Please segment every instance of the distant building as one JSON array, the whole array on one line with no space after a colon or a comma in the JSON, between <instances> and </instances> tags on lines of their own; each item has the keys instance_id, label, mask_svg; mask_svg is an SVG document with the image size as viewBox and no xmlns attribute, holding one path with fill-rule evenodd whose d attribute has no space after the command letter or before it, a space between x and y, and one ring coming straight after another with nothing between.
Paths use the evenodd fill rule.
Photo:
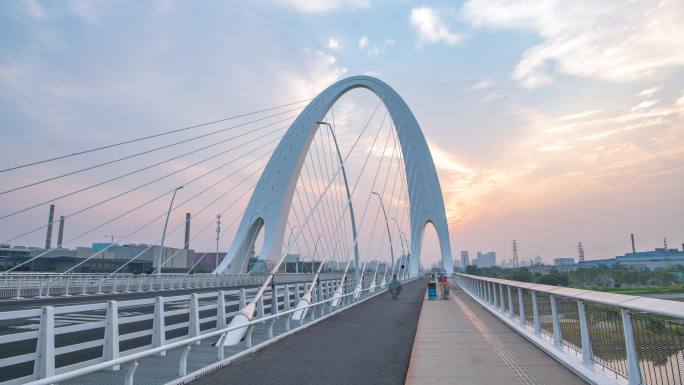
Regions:
<instances>
[{"instance_id":1,"label":"distant building","mask_svg":"<svg viewBox=\"0 0 684 385\"><path fill-rule=\"evenodd\" d=\"M222 262L225 257L227 253L225 252L219 252L218 255L215 251L213 252L194 252L192 266L194 266L192 272L212 272L218 264Z\"/></svg>"},{"instance_id":2,"label":"distant building","mask_svg":"<svg viewBox=\"0 0 684 385\"><path fill-rule=\"evenodd\" d=\"M461 265L464 270L469 264L469 254L468 250L463 250L460 252L461 258Z\"/></svg>"},{"instance_id":3,"label":"distant building","mask_svg":"<svg viewBox=\"0 0 684 385\"><path fill-rule=\"evenodd\" d=\"M570 266L575 264L575 259L573 258L562 257L558 258L555 258L554 261L554 266Z\"/></svg>"},{"instance_id":4,"label":"distant building","mask_svg":"<svg viewBox=\"0 0 684 385\"><path fill-rule=\"evenodd\" d=\"M480 268L496 266L496 252L492 251L484 253L478 251L476 259L473 262L473 264Z\"/></svg>"}]
</instances>

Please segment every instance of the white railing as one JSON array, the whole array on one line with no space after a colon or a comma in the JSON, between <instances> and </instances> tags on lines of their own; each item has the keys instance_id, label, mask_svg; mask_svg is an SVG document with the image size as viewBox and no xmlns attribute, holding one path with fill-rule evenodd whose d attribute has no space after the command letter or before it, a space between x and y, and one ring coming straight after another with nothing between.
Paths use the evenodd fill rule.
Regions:
<instances>
[{"instance_id":1,"label":"white railing","mask_svg":"<svg viewBox=\"0 0 684 385\"><path fill-rule=\"evenodd\" d=\"M461 274L457 274L455 280L460 287L488 310L523 336L587 381L596 384L632 384L684 384L684 303L641 297L529 283Z\"/></svg>"},{"instance_id":2,"label":"white railing","mask_svg":"<svg viewBox=\"0 0 684 385\"><path fill-rule=\"evenodd\" d=\"M328 281L333 283L319 287L317 298L311 305L306 306L307 316L296 321L290 319L295 311L294 307L301 292L296 289L294 302L289 295L288 285L284 285L287 300L280 302L281 296L276 289L277 306L273 307L270 315L263 314L268 305L258 305L258 316L248 323L233 327L228 327L226 322L219 323L216 327L199 332L196 327L204 321L196 319L204 307L197 305L198 294L191 294L189 329L195 331L172 340L160 341L154 337L160 333L153 334L153 344L120 354L117 350L116 329L113 325L123 324L120 317L117 323L116 310L120 306L114 301L108 301L107 306L107 320L104 324L105 330L104 352L102 356L86 364L54 370L54 362L44 362L46 349L36 352L36 370L32 377L14 380L14 382L35 379L30 385L37 385L61 383L71 380L81 383L103 383L102 379L97 375L108 375L104 382L113 383L133 384L137 373L144 367L156 371L158 378L164 383L183 383L229 363L236 358L293 333L385 291L377 283L362 290L361 295L355 296L353 282L348 282L347 291L337 307L332 306L334 289L340 281ZM247 327L244 345L230 357L225 358L226 349L223 345L223 338L231 331ZM204 362L194 372L189 372L188 363L194 350L202 350L201 356L207 357L207 351L213 351L213 359ZM161 354L166 362L178 358L175 373L162 373L153 363ZM265 332L259 345L255 345L255 336L258 330ZM55 309L44 309L41 316L47 318L55 314ZM219 313L222 304L226 306L232 302L221 302L225 295L218 295ZM165 318L157 316L159 296L155 301L155 320ZM125 370L112 381L112 373L124 368L127 364ZM278 334L274 330L274 326L280 321L283 328ZM220 319L224 320L235 312L221 315ZM240 305L244 304L244 294L240 294ZM39 342L38 346L41 350L45 343ZM172 358L172 352L178 353ZM48 372L43 368L52 368Z\"/></svg>"},{"instance_id":3,"label":"white railing","mask_svg":"<svg viewBox=\"0 0 684 385\"><path fill-rule=\"evenodd\" d=\"M80 295L96 295L181 289L229 286L257 285L264 282L269 274L179 274L137 275L126 273L112 275L106 274L99 274L11 273L0 276L0 299L46 298L59 296L66 297ZM276 276L276 282L300 282L310 280L314 275L310 273L283 273ZM321 275L325 279L339 278L342 274L336 273L325 273Z\"/></svg>"}]
</instances>

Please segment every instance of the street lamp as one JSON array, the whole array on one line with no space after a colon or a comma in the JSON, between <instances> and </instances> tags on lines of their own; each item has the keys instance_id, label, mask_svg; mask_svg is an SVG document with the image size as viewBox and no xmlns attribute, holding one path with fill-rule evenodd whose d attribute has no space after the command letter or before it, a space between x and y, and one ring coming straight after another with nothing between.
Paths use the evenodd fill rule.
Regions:
<instances>
[{"instance_id":1,"label":"street lamp","mask_svg":"<svg viewBox=\"0 0 684 385\"><path fill-rule=\"evenodd\" d=\"M348 201L348 205L350 213L350 218L352 230L352 238L354 242L355 271L355 279L359 281L359 254L357 238L357 233L355 219L349 186L345 168L341 153L333 127L329 123L321 121L317 121L317 124L324 125L328 127L332 135L341 168Z\"/></svg>"},{"instance_id":2,"label":"street lamp","mask_svg":"<svg viewBox=\"0 0 684 385\"><path fill-rule=\"evenodd\" d=\"M390 245L391 259L392 264L394 267L394 258L392 242L391 234L388 220L383 201L382 197L379 193L372 191L371 193L375 195L379 198L384 217L385 219L387 232L389 240Z\"/></svg>"},{"instance_id":3,"label":"street lamp","mask_svg":"<svg viewBox=\"0 0 684 385\"><path fill-rule=\"evenodd\" d=\"M161 248L157 263L158 267L156 273L157 275L161 274L162 263L164 259L165 251L164 246L167 228L171 210L175 199L176 194L179 190L183 188L183 185L174 189L166 217L161 240Z\"/></svg>"}]
</instances>

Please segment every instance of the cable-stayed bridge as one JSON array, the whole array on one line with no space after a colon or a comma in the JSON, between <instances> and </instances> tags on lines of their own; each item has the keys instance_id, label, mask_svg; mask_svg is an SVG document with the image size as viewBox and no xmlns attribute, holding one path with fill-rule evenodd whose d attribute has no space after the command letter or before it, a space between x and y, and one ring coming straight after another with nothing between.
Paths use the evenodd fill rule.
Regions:
<instances>
[{"instance_id":1,"label":"cable-stayed bridge","mask_svg":"<svg viewBox=\"0 0 684 385\"><path fill-rule=\"evenodd\" d=\"M0 171L8 182L0 193L7 203L0 214L4 255L0 291L0 384L102 383L115 384L208 382L213 383L493 383L521 383L682 384L684 308L681 303L461 275L451 277L455 295L448 301L423 301L426 281L419 274L426 225L434 227L443 269L450 278L453 271L450 239L441 188L426 139L408 105L390 86L370 76L355 76L340 80L313 98L37 160L5 166ZM367 110L343 101L354 89L365 89L375 97ZM70 210L57 218L52 205L48 224L31 223L31 215L52 204ZM112 241L87 250L67 250L106 232ZM45 249L13 248L9 246L46 234ZM399 300L393 301L386 291L395 276L406 288ZM168 247L185 228L182 247ZM51 243L53 225L59 225L57 247ZM65 221L77 230L64 238ZM212 251L198 252L189 247L197 243ZM153 238L152 244L132 243ZM47 265L49 273L37 271Z\"/></svg>"}]
</instances>

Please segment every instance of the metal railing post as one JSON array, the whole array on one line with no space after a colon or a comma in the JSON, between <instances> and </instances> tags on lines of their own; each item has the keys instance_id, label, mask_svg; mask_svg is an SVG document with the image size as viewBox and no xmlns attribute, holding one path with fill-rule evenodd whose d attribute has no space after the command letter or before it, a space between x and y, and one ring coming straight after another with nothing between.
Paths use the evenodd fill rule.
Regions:
<instances>
[{"instance_id":1,"label":"metal railing post","mask_svg":"<svg viewBox=\"0 0 684 385\"><path fill-rule=\"evenodd\" d=\"M278 294L277 286L274 285L272 289L271 307L271 311L270 313L271 315L278 314L278 310L279 305Z\"/></svg>"},{"instance_id":2,"label":"metal railing post","mask_svg":"<svg viewBox=\"0 0 684 385\"><path fill-rule=\"evenodd\" d=\"M497 293L497 286L498 286L495 282L493 285L492 295L493 293L493 304L495 308L498 307L498 302L499 304Z\"/></svg>"},{"instance_id":3,"label":"metal railing post","mask_svg":"<svg viewBox=\"0 0 684 385\"><path fill-rule=\"evenodd\" d=\"M289 311L291 309L290 296L290 285L286 285L288 284L284 285L284 309L285 311Z\"/></svg>"},{"instance_id":4,"label":"metal railing post","mask_svg":"<svg viewBox=\"0 0 684 385\"><path fill-rule=\"evenodd\" d=\"M126 375L124 385L134 385L134 378L135 372L139 364L137 360L130 365Z\"/></svg>"},{"instance_id":5,"label":"metal railing post","mask_svg":"<svg viewBox=\"0 0 684 385\"><path fill-rule=\"evenodd\" d=\"M525 315L525 311L523 297L523 289L521 288L517 288L519 305L519 311L520 325L524 327L526 322Z\"/></svg>"},{"instance_id":6,"label":"metal railing post","mask_svg":"<svg viewBox=\"0 0 684 385\"><path fill-rule=\"evenodd\" d=\"M503 313L505 312L506 305L504 301L504 298L503 285L500 284L499 287L500 305L500 312Z\"/></svg>"},{"instance_id":7,"label":"metal railing post","mask_svg":"<svg viewBox=\"0 0 684 385\"><path fill-rule=\"evenodd\" d=\"M628 378L629 385L638 385L642 384L641 376L637 353L635 344L631 319L631 315L628 309L620 308L623 327L626 351Z\"/></svg>"},{"instance_id":8,"label":"metal railing post","mask_svg":"<svg viewBox=\"0 0 684 385\"><path fill-rule=\"evenodd\" d=\"M22 297L21 296L22 278L20 277L18 281L18 287L17 285L16 295L14 299L19 300L24 298Z\"/></svg>"},{"instance_id":9,"label":"metal railing post","mask_svg":"<svg viewBox=\"0 0 684 385\"><path fill-rule=\"evenodd\" d=\"M263 296L261 296L258 301L257 304L257 318L263 318L264 316L264 301Z\"/></svg>"},{"instance_id":10,"label":"metal railing post","mask_svg":"<svg viewBox=\"0 0 684 385\"><path fill-rule=\"evenodd\" d=\"M189 324L188 327L189 337L195 337L200 335L199 305L198 300L198 293L191 293L190 298ZM201 343L197 340L197 344Z\"/></svg>"},{"instance_id":11,"label":"metal railing post","mask_svg":"<svg viewBox=\"0 0 684 385\"><path fill-rule=\"evenodd\" d=\"M553 337L555 346L559 348L561 347L562 339L559 321L557 309L556 299L554 295L550 293L549 298L551 306L552 316L552 321Z\"/></svg>"},{"instance_id":12,"label":"metal railing post","mask_svg":"<svg viewBox=\"0 0 684 385\"><path fill-rule=\"evenodd\" d=\"M538 306L536 292L532 290L531 291L531 297L532 305L533 317L534 327L533 325L535 335L540 335L541 331L540 318L538 310Z\"/></svg>"},{"instance_id":13,"label":"metal railing post","mask_svg":"<svg viewBox=\"0 0 684 385\"><path fill-rule=\"evenodd\" d=\"M218 291L217 308L217 328L218 330L222 329L226 327L226 310L225 295L226 295L225 291Z\"/></svg>"},{"instance_id":14,"label":"metal railing post","mask_svg":"<svg viewBox=\"0 0 684 385\"><path fill-rule=\"evenodd\" d=\"M116 301L112 300L107 302L107 309L105 325L105 334L103 352L103 357L105 361L113 360L119 358L119 330L118 309L118 305ZM116 371L120 369L119 365L111 366L111 370Z\"/></svg>"},{"instance_id":15,"label":"metal railing post","mask_svg":"<svg viewBox=\"0 0 684 385\"><path fill-rule=\"evenodd\" d=\"M179 367L178 376L181 377L185 376L187 373L187 360L191 349L191 345L189 343L184 349L181 355L179 363ZM198 343L199 345L199 340Z\"/></svg>"},{"instance_id":16,"label":"metal railing post","mask_svg":"<svg viewBox=\"0 0 684 385\"><path fill-rule=\"evenodd\" d=\"M55 352L54 339L55 335L54 320L54 308L51 306L46 306L41 309L41 315L36 348L36 358L34 364L33 379L37 380L55 375Z\"/></svg>"},{"instance_id":17,"label":"metal railing post","mask_svg":"<svg viewBox=\"0 0 684 385\"><path fill-rule=\"evenodd\" d=\"M589 334L589 330L588 325L586 314L584 301L580 300L577 300L579 319L581 342L582 361L586 365L591 364L592 350Z\"/></svg>"},{"instance_id":18,"label":"metal railing post","mask_svg":"<svg viewBox=\"0 0 684 385\"><path fill-rule=\"evenodd\" d=\"M240 289L239 302L239 308L242 309L246 306L246 291L244 287Z\"/></svg>"},{"instance_id":19,"label":"metal railing post","mask_svg":"<svg viewBox=\"0 0 684 385\"><path fill-rule=\"evenodd\" d=\"M509 318L514 318L513 307L512 294L512 290L510 286L507 286L508 304L508 312Z\"/></svg>"},{"instance_id":20,"label":"metal railing post","mask_svg":"<svg viewBox=\"0 0 684 385\"><path fill-rule=\"evenodd\" d=\"M164 298L160 296L155 298L154 314L153 323L153 330L152 343L154 348L160 347L165 345L165 331L164 302ZM167 351L163 351L160 355L165 356Z\"/></svg>"}]
</instances>

